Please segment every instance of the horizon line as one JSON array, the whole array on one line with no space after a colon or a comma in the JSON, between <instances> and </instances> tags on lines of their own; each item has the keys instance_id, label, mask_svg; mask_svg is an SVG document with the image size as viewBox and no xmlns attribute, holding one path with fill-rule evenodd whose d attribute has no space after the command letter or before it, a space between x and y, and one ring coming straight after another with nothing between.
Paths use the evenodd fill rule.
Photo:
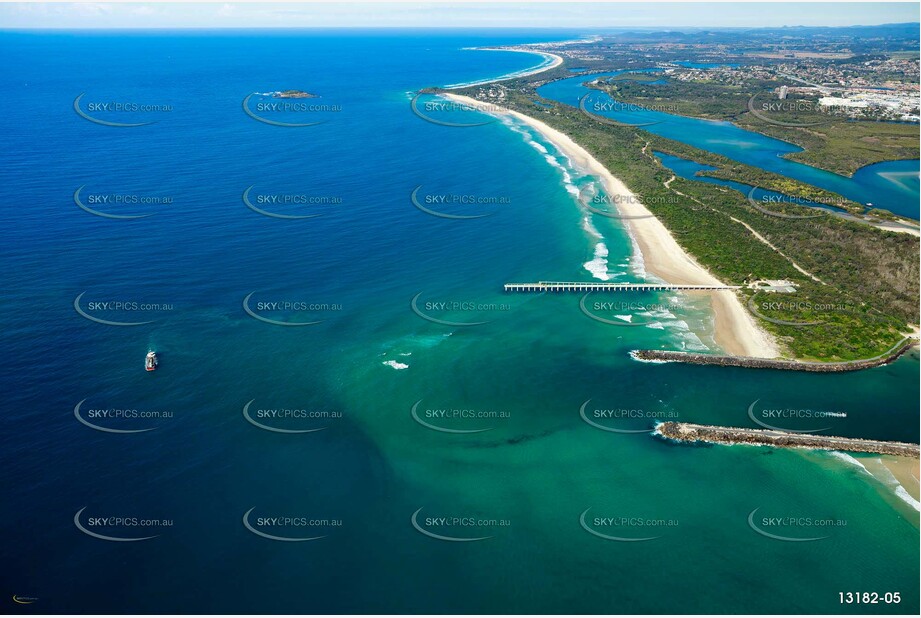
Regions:
<instances>
[{"instance_id":1,"label":"horizon line","mask_svg":"<svg viewBox=\"0 0 921 618\"><path fill-rule=\"evenodd\" d=\"M281 26L268 25L256 26L183 26L179 25L149 26L124 25L120 26L26 26L0 27L0 32L32 30L90 31L101 30L113 31L126 30L238 30L246 31L263 30L392 30L396 29L413 30L527 30L558 31L588 30L593 29L598 31L625 30L764 30L790 28L819 28L840 29L873 27L921 25L921 21L908 21L904 22L866 23L846 25L817 25L789 24L773 26L727 26L673 25L651 26L576 26L450 26L428 25L424 26L412 25L353 25Z\"/></svg>"}]
</instances>

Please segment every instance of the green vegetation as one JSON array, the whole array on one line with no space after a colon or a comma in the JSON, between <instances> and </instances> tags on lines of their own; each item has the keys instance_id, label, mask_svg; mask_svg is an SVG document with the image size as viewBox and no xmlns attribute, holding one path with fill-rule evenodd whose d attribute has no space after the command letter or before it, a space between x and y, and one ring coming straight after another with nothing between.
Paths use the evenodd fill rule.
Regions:
<instances>
[{"instance_id":1,"label":"green vegetation","mask_svg":"<svg viewBox=\"0 0 921 618\"><path fill-rule=\"evenodd\" d=\"M657 81L661 79L661 76L644 72L626 72L607 78L606 82L613 83L625 81L630 81L640 83L648 83Z\"/></svg>"},{"instance_id":2,"label":"green vegetation","mask_svg":"<svg viewBox=\"0 0 921 618\"><path fill-rule=\"evenodd\" d=\"M915 124L863 121L836 121L812 127L785 127L772 125L746 114L736 122L741 127L796 144L805 150L786 155L791 159L843 175L850 176L863 166L884 161L918 158L919 125Z\"/></svg>"},{"instance_id":3,"label":"green vegetation","mask_svg":"<svg viewBox=\"0 0 921 618\"><path fill-rule=\"evenodd\" d=\"M317 98L318 95L312 94L308 92L299 90L293 90L289 89L289 90L280 91L277 95L278 98Z\"/></svg>"},{"instance_id":4,"label":"green vegetation","mask_svg":"<svg viewBox=\"0 0 921 618\"><path fill-rule=\"evenodd\" d=\"M762 118L749 111L749 100L754 96L759 106L770 103L769 93L782 83L762 80L751 80L742 85L729 85L711 81L681 81L666 78L663 83L640 82L634 80L608 81L598 87L618 100L641 106L651 107L668 105L670 112L688 116L731 121L741 127L797 145L805 150L785 155L790 159L840 174L849 176L862 166L889 160L913 159L918 157L919 124L850 120L819 110L815 100L792 96L784 100L784 109L761 112ZM766 121L763 116L775 122L811 126L785 126Z\"/></svg>"},{"instance_id":5,"label":"green vegetation","mask_svg":"<svg viewBox=\"0 0 921 618\"><path fill-rule=\"evenodd\" d=\"M742 193L720 186L677 178L664 185L673 176L651 153L659 150L722 168L717 172L742 177L746 183L779 189L774 183L795 181L746 166L733 167L719 156L634 128L596 122L573 107L543 100L546 108L534 102L539 98L533 86L522 80L504 83L502 105L538 118L573 138L625 183L675 235L676 242L725 283L743 284L759 279L788 279L800 285L797 294L774 294L770 300L786 301L790 306L762 307L766 293L760 293L754 301L761 314L776 320L795 322L822 322L816 325L794 326L759 320L795 358L828 361L867 358L884 352L900 340L911 322L917 325L919 300L919 238L832 217L796 221L765 215L753 207ZM757 239L744 225L743 221L781 251L787 258ZM461 93L486 99L487 88L469 88ZM815 281L792 266L790 259L823 282ZM809 186L785 187L782 192L796 194ZM756 292L747 289L741 292L746 303ZM676 190L685 196L675 201Z\"/></svg>"},{"instance_id":6,"label":"green vegetation","mask_svg":"<svg viewBox=\"0 0 921 618\"><path fill-rule=\"evenodd\" d=\"M759 87L757 83L749 87L723 85L713 81L678 81L658 74L655 79L665 83L644 83L632 81L618 82L611 80L598 87L613 98L628 103L648 107L668 105L670 113L701 118L721 120L733 120L747 111L747 101Z\"/></svg>"},{"instance_id":7,"label":"green vegetation","mask_svg":"<svg viewBox=\"0 0 921 618\"><path fill-rule=\"evenodd\" d=\"M718 154L705 151L683 143L649 134L648 138L653 150L695 161L718 169L702 171L700 175L734 181L778 192L795 198L833 206L857 214L864 212L864 206L827 190L759 168L740 163ZM795 214L801 214L801 207L788 206L778 209L784 212L788 211Z\"/></svg>"}]
</instances>

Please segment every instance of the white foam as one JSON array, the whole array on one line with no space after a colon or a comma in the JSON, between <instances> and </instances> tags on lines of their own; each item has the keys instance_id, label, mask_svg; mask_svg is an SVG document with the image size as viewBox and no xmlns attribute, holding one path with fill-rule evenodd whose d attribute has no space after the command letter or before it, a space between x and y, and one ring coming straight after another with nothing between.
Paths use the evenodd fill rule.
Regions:
<instances>
[{"instance_id":1,"label":"white foam","mask_svg":"<svg viewBox=\"0 0 921 618\"><path fill-rule=\"evenodd\" d=\"M615 315L614 317L624 321L627 322L632 322L632 317L634 316L628 315Z\"/></svg>"},{"instance_id":2,"label":"white foam","mask_svg":"<svg viewBox=\"0 0 921 618\"><path fill-rule=\"evenodd\" d=\"M631 350L628 355L634 360L639 362L655 364L663 364L672 362L676 362L671 360L650 359L646 359L640 358L637 354L639 350Z\"/></svg>"},{"instance_id":3,"label":"white foam","mask_svg":"<svg viewBox=\"0 0 921 618\"><path fill-rule=\"evenodd\" d=\"M541 144L533 140L528 140L527 143L539 151L545 154L549 152L548 151L546 147L545 147Z\"/></svg>"},{"instance_id":4,"label":"white foam","mask_svg":"<svg viewBox=\"0 0 921 618\"><path fill-rule=\"evenodd\" d=\"M705 352L710 350L697 335L688 329L687 333L683 333L682 345L684 349L696 352Z\"/></svg>"},{"instance_id":5,"label":"white foam","mask_svg":"<svg viewBox=\"0 0 921 618\"><path fill-rule=\"evenodd\" d=\"M381 364L394 368L396 370L401 370L406 369L410 366L407 364L401 363L397 361L393 360L388 360L390 361L385 361Z\"/></svg>"},{"instance_id":6,"label":"white foam","mask_svg":"<svg viewBox=\"0 0 921 618\"><path fill-rule=\"evenodd\" d=\"M894 490L894 493L902 500L911 506L916 510L921 511L921 503L913 498L901 484L889 468L883 462L881 458L876 459L879 465L878 468L880 472L879 476L873 475L879 480Z\"/></svg>"},{"instance_id":7,"label":"white foam","mask_svg":"<svg viewBox=\"0 0 921 618\"><path fill-rule=\"evenodd\" d=\"M587 215L582 218L582 226L583 230L596 239L600 240L604 237L599 230L595 227L592 221L590 216Z\"/></svg>"},{"instance_id":8,"label":"white foam","mask_svg":"<svg viewBox=\"0 0 921 618\"><path fill-rule=\"evenodd\" d=\"M583 264L584 268L591 273L594 278L604 281L608 281L610 277L607 270L607 262L608 250L604 243L598 242L595 247L594 259Z\"/></svg>"},{"instance_id":9,"label":"white foam","mask_svg":"<svg viewBox=\"0 0 921 618\"><path fill-rule=\"evenodd\" d=\"M544 158L550 165L560 170L566 171L565 169L559 162L552 154L546 153Z\"/></svg>"},{"instance_id":10,"label":"white foam","mask_svg":"<svg viewBox=\"0 0 921 618\"><path fill-rule=\"evenodd\" d=\"M859 460L848 454L843 452L837 451L830 451L830 455L847 463L851 465L856 466L863 470L867 474L873 476L867 469Z\"/></svg>"},{"instance_id":11,"label":"white foam","mask_svg":"<svg viewBox=\"0 0 921 618\"><path fill-rule=\"evenodd\" d=\"M499 81L505 81L516 78L524 77L541 72L546 68L552 66L557 62L557 58L548 53L537 50L514 50L500 49L494 50L484 49L487 51L521 51L541 56L541 62L533 67L505 74L498 77L448 85L443 87L447 89L456 89L481 85ZM470 47L461 49L467 50L482 51L483 48Z\"/></svg>"},{"instance_id":12,"label":"white foam","mask_svg":"<svg viewBox=\"0 0 921 618\"><path fill-rule=\"evenodd\" d=\"M900 484L895 487L895 492L898 497L918 511L921 512L921 503L913 498L901 484Z\"/></svg>"}]
</instances>

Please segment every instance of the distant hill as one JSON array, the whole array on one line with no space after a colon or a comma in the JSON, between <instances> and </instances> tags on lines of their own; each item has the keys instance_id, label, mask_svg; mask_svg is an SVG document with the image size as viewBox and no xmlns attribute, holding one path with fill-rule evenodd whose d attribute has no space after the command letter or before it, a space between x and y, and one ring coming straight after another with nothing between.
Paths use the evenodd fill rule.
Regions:
<instances>
[{"instance_id":1,"label":"distant hill","mask_svg":"<svg viewBox=\"0 0 921 618\"><path fill-rule=\"evenodd\" d=\"M876 51L893 51L919 48L919 22L867 26L832 27L798 26L760 28L715 28L709 29L689 28L667 29L623 29L606 31L601 34L617 33L618 42L627 43L719 44L749 46L756 43L785 41L790 42L801 40L805 43L817 44L826 43L847 43L856 54L872 46Z\"/></svg>"}]
</instances>

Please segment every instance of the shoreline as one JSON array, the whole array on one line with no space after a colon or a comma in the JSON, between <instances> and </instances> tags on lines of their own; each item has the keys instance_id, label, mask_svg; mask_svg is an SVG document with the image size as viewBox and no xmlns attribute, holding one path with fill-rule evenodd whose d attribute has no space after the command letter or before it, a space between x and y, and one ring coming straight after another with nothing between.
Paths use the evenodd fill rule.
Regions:
<instances>
[{"instance_id":1,"label":"shoreline","mask_svg":"<svg viewBox=\"0 0 921 618\"><path fill-rule=\"evenodd\" d=\"M494 83L531 76L557 67L563 64L564 60L561 56L550 52L531 50L495 47L482 48L479 47L470 49L481 51L500 51L526 53L539 55L544 58L545 62L532 68L509 74L495 78L490 78L468 83L447 85L442 88L447 90L453 90ZM549 65L546 61L549 60Z\"/></svg>"},{"instance_id":2,"label":"shoreline","mask_svg":"<svg viewBox=\"0 0 921 618\"><path fill-rule=\"evenodd\" d=\"M498 110L493 106L472 98L452 93L444 93L440 96L493 115L506 114L519 120L537 131L563 153L577 166L599 179L608 194L627 197L619 202L618 207L625 216L641 218L623 220L629 232L636 242L647 271L669 283L691 285L724 285L683 250L665 227L636 197L623 183L581 146L565 134L534 118L513 110ZM772 337L757 325L734 292L717 292L709 294L714 322L714 340L727 354L763 358L775 358L781 355Z\"/></svg>"},{"instance_id":3,"label":"shoreline","mask_svg":"<svg viewBox=\"0 0 921 618\"><path fill-rule=\"evenodd\" d=\"M564 61L563 57L550 52L526 49L518 49L498 47L478 47L470 49L489 51L512 51L530 53L553 58L553 62L548 65L540 65L531 70L526 69L521 73L515 73L490 80L482 80L467 84L457 84L443 87L447 89L458 89L481 85L534 75L561 65ZM899 220L893 221L870 222L861 217L852 215L841 217L855 222L865 224L886 231L921 236L921 229L917 226L919 220L893 213ZM793 142L765 134L755 130L739 125L734 119L727 121L742 130L755 132L761 135L782 141L805 151L803 147ZM683 117L705 121L720 122L728 122L724 120L690 115L676 114ZM853 172L844 176L851 179L861 169L890 161L878 161L863 165ZM798 162L788 156L795 153L788 153L782 157L788 161ZM581 41L576 40L557 43L558 46ZM832 173L837 174L838 172L819 167L818 169ZM833 214L841 216L838 212ZM548 43L537 43L539 45Z\"/></svg>"},{"instance_id":4,"label":"shoreline","mask_svg":"<svg viewBox=\"0 0 921 618\"><path fill-rule=\"evenodd\" d=\"M917 502L921 500L921 475L921 469L919 469L919 461L905 457L889 457L885 458L881 458L881 463L892 475L909 496Z\"/></svg>"},{"instance_id":5,"label":"shoreline","mask_svg":"<svg viewBox=\"0 0 921 618\"><path fill-rule=\"evenodd\" d=\"M890 490L903 502L907 504L917 511L921 511L921 504L919 504L919 482L918 478L919 460L905 456L889 455L881 455L876 458L855 458L856 463L862 467L866 472L884 486Z\"/></svg>"},{"instance_id":6,"label":"shoreline","mask_svg":"<svg viewBox=\"0 0 921 618\"><path fill-rule=\"evenodd\" d=\"M779 359L771 359L733 355L716 355L663 350L635 350L630 353L635 359L648 362L679 362L688 364L733 367L826 373L835 373L855 371L886 365L895 361L918 344L918 340L913 337L906 337L887 351L875 357L845 361L818 361Z\"/></svg>"}]
</instances>

